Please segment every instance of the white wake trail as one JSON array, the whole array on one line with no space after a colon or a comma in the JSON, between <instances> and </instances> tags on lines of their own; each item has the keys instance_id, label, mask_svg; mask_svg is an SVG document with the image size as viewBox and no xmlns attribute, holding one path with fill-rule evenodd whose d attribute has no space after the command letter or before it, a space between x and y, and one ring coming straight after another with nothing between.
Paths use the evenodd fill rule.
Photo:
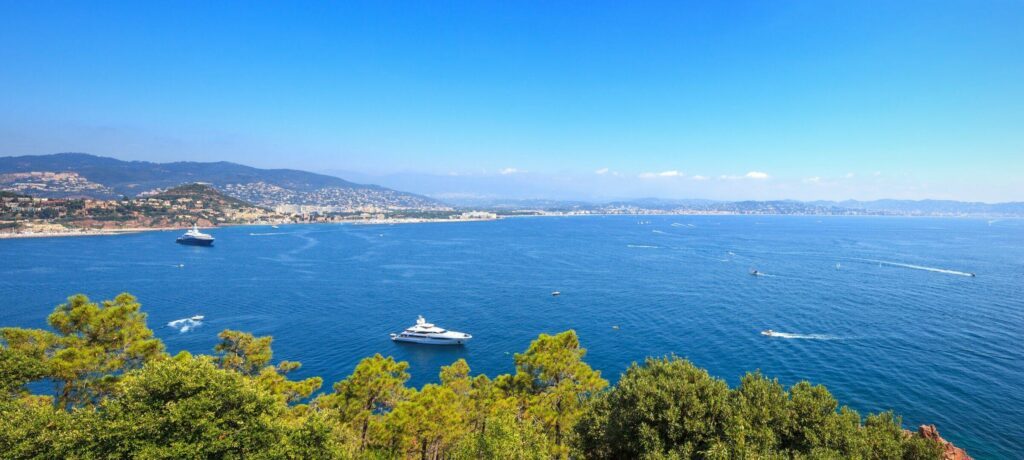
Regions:
<instances>
[{"instance_id":1,"label":"white wake trail","mask_svg":"<svg viewBox=\"0 0 1024 460\"><path fill-rule=\"evenodd\" d=\"M779 332L772 332L768 337L776 338L791 339L821 340L836 340L840 338L834 336L822 334L803 334Z\"/></svg>"},{"instance_id":2,"label":"white wake trail","mask_svg":"<svg viewBox=\"0 0 1024 460\"><path fill-rule=\"evenodd\" d=\"M947 274L968 277L973 277L976 276L972 273L949 269L916 265L903 263L868 259L858 259L860 260L892 266L912 269Z\"/></svg>"},{"instance_id":3,"label":"white wake trail","mask_svg":"<svg viewBox=\"0 0 1024 460\"><path fill-rule=\"evenodd\" d=\"M202 325L202 321L195 320L191 318L184 318L182 319L174 320L167 323L167 326L177 330L181 333L185 333L190 331Z\"/></svg>"}]
</instances>

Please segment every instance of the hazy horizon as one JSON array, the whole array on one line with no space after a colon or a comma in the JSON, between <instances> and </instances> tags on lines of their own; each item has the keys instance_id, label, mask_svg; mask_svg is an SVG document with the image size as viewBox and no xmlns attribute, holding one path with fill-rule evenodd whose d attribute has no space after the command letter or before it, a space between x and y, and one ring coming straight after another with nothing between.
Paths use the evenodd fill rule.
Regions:
<instances>
[{"instance_id":1,"label":"hazy horizon","mask_svg":"<svg viewBox=\"0 0 1024 460\"><path fill-rule=\"evenodd\" d=\"M392 187L436 195L472 194L597 200L648 196L729 200L948 199L989 202L1024 201L1024 58L1024 4L943 1L926 5L835 2L680 5L675 3L562 5L366 3L289 5L220 3L152 4L6 3L0 6L0 85L9 89L0 112L0 153L13 156L78 150L132 161L231 161L256 167L351 172Z\"/></svg>"},{"instance_id":2,"label":"hazy horizon","mask_svg":"<svg viewBox=\"0 0 1024 460\"><path fill-rule=\"evenodd\" d=\"M359 184L376 185L454 202L520 200L582 201L595 203L647 199L728 201L765 201L792 200L809 202L816 201L842 201L909 200L946 200L966 202L1000 203L1017 202L1019 200L992 201L929 197L921 198L903 198L882 193L873 197L808 197L800 198L782 195L754 199L742 197L742 190L738 197L659 194L651 189L637 188L633 194L588 194L573 188L573 179L558 181L545 176L523 172L511 173L478 173L435 175L418 173L370 174L356 171L340 170L312 170L308 172L336 177ZM745 180L756 180L748 177L707 178L720 183L735 184ZM126 161L145 161L84 152L57 152L56 154L83 154ZM630 180L619 175L611 175L610 180ZM296 169L285 166L260 169ZM0 155L0 158L18 157L22 155ZM227 160L210 160L204 162L211 163ZM763 182L770 183L767 178L760 178ZM235 162L245 166L253 165Z\"/></svg>"}]
</instances>

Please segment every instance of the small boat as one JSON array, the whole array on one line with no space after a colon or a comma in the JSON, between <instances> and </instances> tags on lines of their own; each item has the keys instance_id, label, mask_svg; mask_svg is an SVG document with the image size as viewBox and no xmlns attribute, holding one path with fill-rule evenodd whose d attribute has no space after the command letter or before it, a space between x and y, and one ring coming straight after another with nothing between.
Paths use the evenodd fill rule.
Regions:
<instances>
[{"instance_id":1,"label":"small boat","mask_svg":"<svg viewBox=\"0 0 1024 460\"><path fill-rule=\"evenodd\" d=\"M763 274L756 269L751 269L750 271L750 275L755 276L759 276Z\"/></svg>"},{"instance_id":2,"label":"small boat","mask_svg":"<svg viewBox=\"0 0 1024 460\"><path fill-rule=\"evenodd\" d=\"M197 321L195 322L201 321L206 317L203 315L195 315L189 318L192 321Z\"/></svg>"},{"instance_id":3,"label":"small boat","mask_svg":"<svg viewBox=\"0 0 1024 460\"><path fill-rule=\"evenodd\" d=\"M208 234L203 233L199 231L197 224L194 224L192 229L188 230L185 234L177 238L176 241L179 244L201 246L211 246L215 238Z\"/></svg>"},{"instance_id":4,"label":"small boat","mask_svg":"<svg viewBox=\"0 0 1024 460\"><path fill-rule=\"evenodd\" d=\"M407 342L437 345L461 345L469 341L473 337L469 334L455 331L446 330L426 321L423 316L419 315L415 325L408 328L400 333L396 333L389 334L392 340L398 342Z\"/></svg>"},{"instance_id":5,"label":"small boat","mask_svg":"<svg viewBox=\"0 0 1024 460\"><path fill-rule=\"evenodd\" d=\"M561 292L556 290L551 293L552 296L560 296L561 294Z\"/></svg>"},{"instance_id":6,"label":"small boat","mask_svg":"<svg viewBox=\"0 0 1024 460\"><path fill-rule=\"evenodd\" d=\"M768 336L773 336L775 333L776 332L770 329L765 330L761 331L761 335Z\"/></svg>"},{"instance_id":7,"label":"small boat","mask_svg":"<svg viewBox=\"0 0 1024 460\"><path fill-rule=\"evenodd\" d=\"M276 229L280 228L279 227L278 225L271 225L271 228Z\"/></svg>"}]
</instances>

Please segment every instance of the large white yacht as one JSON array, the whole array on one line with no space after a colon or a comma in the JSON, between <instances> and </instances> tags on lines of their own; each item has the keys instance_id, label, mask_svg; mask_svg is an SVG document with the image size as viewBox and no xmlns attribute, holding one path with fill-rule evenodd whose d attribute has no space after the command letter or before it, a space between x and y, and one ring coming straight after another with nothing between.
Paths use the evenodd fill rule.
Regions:
<instances>
[{"instance_id":1,"label":"large white yacht","mask_svg":"<svg viewBox=\"0 0 1024 460\"><path fill-rule=\"evenodd\" d=\"M423 316L419 316L415 325L398 334L394 333L390 334L392 340L397 341L439 345L461 345L468 341L473 337L469 334L455 331L451 331L438 327L433 324L426 321Z\"/></svg>"},{"instance_id":2,"label":"large white yacht","mask_svg":"<svg viewBox=\"0 0 1024 460\"><path fill-rule=\"evenodd\" d=\"M203 233L199 231L197 224L194 224L192 229L188 230L185 234L176 239L177 243L186 245L207 246L211 246L214 241L214 237L208 234Z\"/></svg>"}]
</instances>

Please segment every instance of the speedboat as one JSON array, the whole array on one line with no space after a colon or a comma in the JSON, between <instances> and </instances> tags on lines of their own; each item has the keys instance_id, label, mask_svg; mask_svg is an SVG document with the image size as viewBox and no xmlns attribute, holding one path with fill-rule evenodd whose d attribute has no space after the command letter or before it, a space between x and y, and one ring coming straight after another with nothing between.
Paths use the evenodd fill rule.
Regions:
<instances>
[{"instance_id":1,"label":"speedboat","mask_svg":"<svg viewBox=\"0 0 1024 460\"><path fill-rule=\"evenodd\" d=\"M750 275L755 276L759 276L762 274L756 269L751 269L750 271Z\"/></svg>"},{"instance_id":2,"label":"speedboat","mask_svg":"<svg viewBox=\"0 0 1024 460\"><path fill-rule=\"evenodd\" d=\"M409 342L425 344L442 345L461 345L469 341L472 337L472 335L461 332L446 330L426 321L423 316L419 315L415 325L408 328L400 333L396 333L389 334L392 340L398 342Z\"/></svg>"},{"instance_id":3,"label":"speedboat","mask_svg":"<svg viewBox=\"0 0 1024 460\"><path fill-rule=\"evenodd\" d=\"M775 333L776 332L770 329L765 330L761 331L761 334L767 336L773 336Z\"/></svg>"},{"instance_id":4,"label":"speedboat","mask_svg":"<svg viewBox=\"0 0 1024 460\"><path fill-rule=\"evenodd\" d=\"M189 318L190 320L198 322L198 321L202 321L205 317L204 315L195 315Z\"/></svg>"},{"instance_id":5,"label":"speedboat","mask_svg":"<svg viewBox=\"0 0 1024 460\"><path fill-rule=\"evenodd\" d=\"M194 224L192 229L188 230L185 234L176 239L177 243L186 245L207 246L211 246L214 241L214 237L208 234L203 233L199 231L197 224Z\"/></svg>"},{"instance_id":6,"label":"speedboat","mask_svg":"<svg viewBox=\"0 0 1024 460\"><path fill-rule=\"evenodd\" d=\"M556 290L551 293L552 296L558 296L562 293L561 292Z\"/></svg>"}]
</instances>

